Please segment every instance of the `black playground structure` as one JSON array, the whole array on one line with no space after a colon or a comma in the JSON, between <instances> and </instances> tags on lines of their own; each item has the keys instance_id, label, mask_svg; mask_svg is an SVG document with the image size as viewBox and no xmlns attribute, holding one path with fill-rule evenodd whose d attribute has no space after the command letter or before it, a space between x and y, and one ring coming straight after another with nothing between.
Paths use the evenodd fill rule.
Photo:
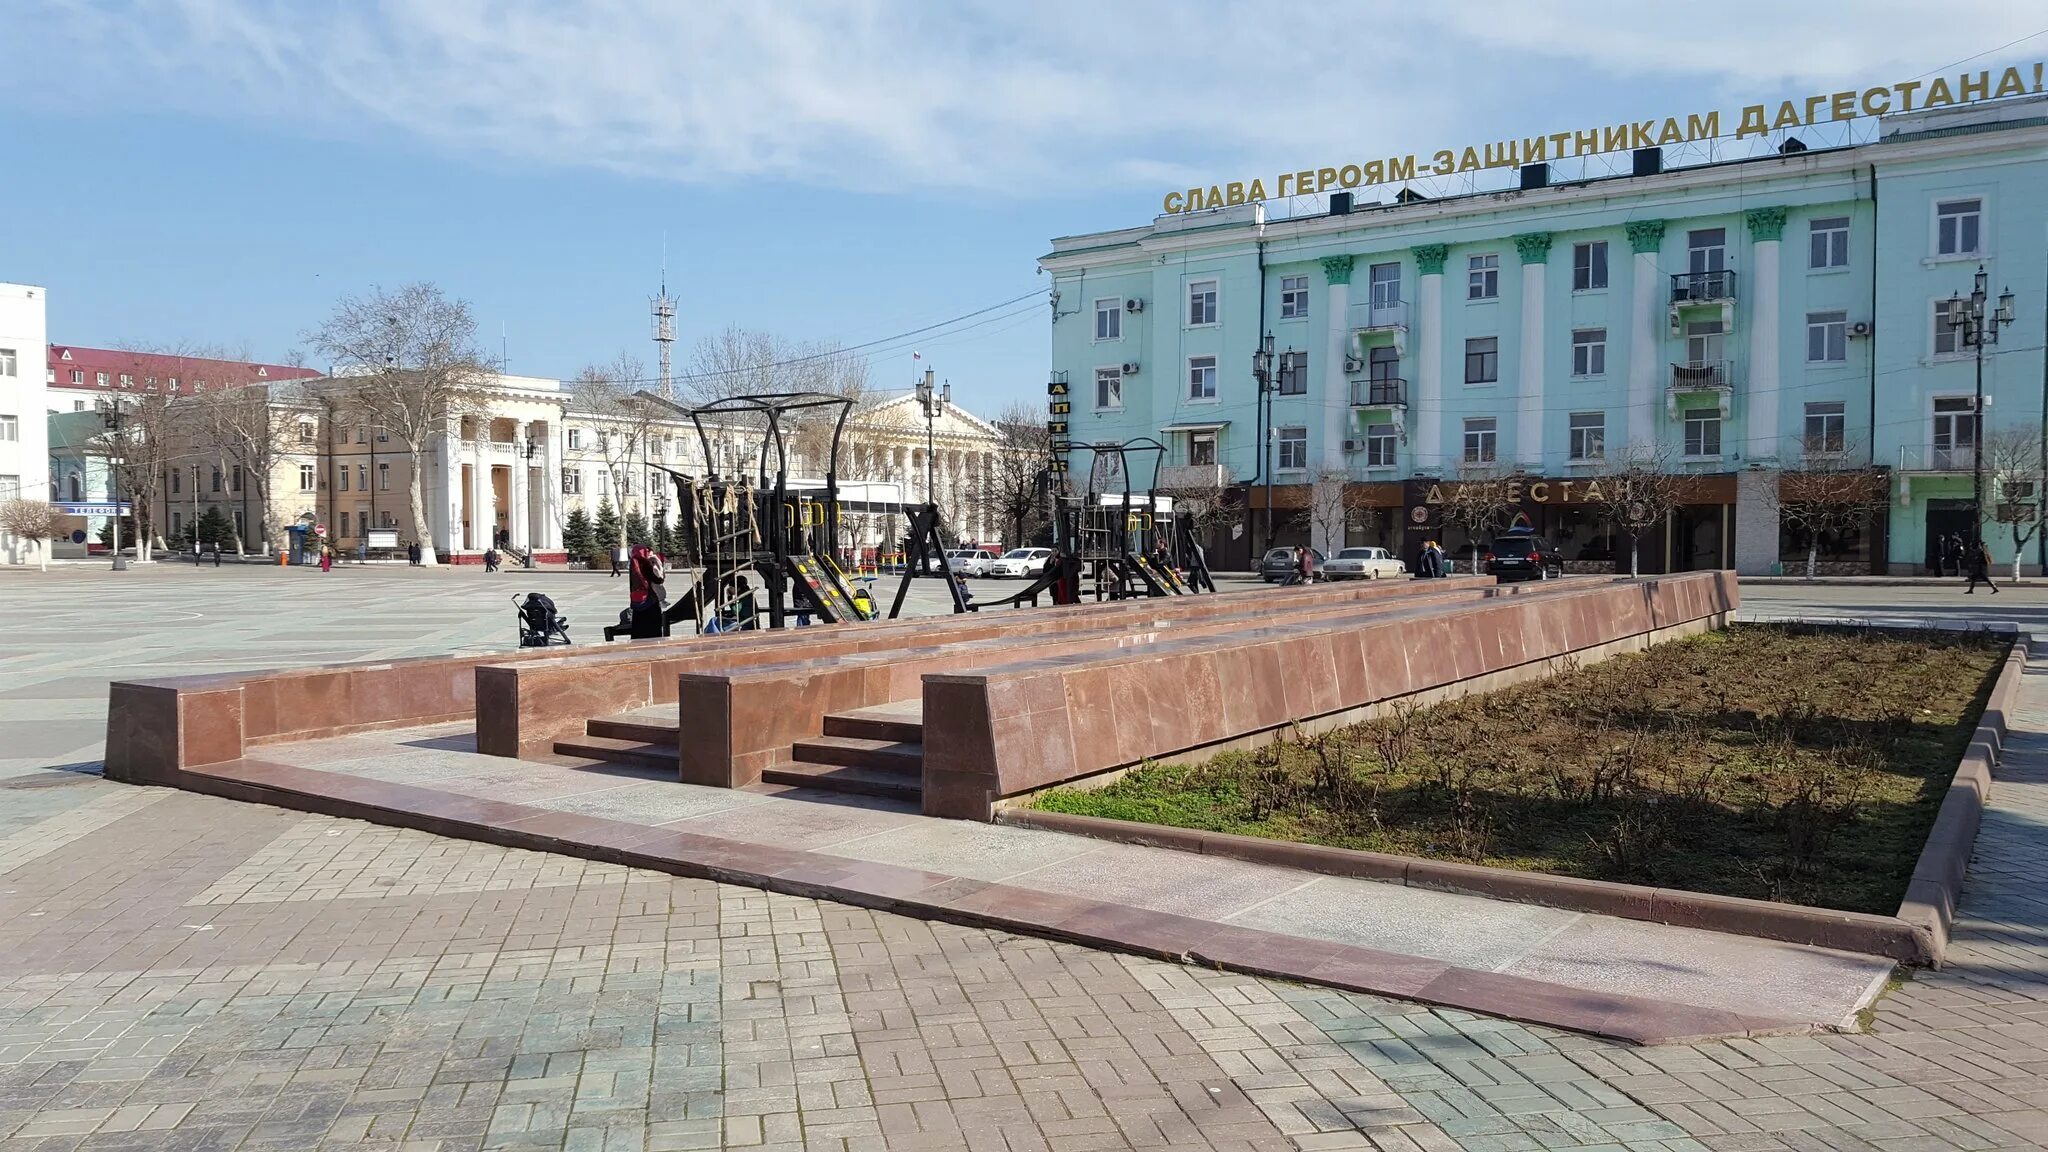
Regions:
<instances>
[{"instance_id":1,"label":"black playground structure","mask_svg":"<svg viewBox=\"0 0 2048 1152\"><path fill-rule=\"evenodd\" d=\"M931 501L915 506L840 500L838 469L840 446L855 402L841 395L807 392L737 395L688 409L707 467L700 477L661 467L675 487L684 553L668 585L688 584L663 612L670 629L689 621L700 634L873 620L882 615L867 594L857 591L836 557L845 512L907 517L904 573L886 615L897 618L914 579L936 578L947 588L956 613L1038 605L1043 597L1056 604L1188 594L1211 582L1191 531L1156 494L1158 470L1167 448L1152 438L1086 447L1100 460L1115 460L1114 467L1092 467L1086 490L1076 493L1055 482L1061 469L1045 469L1042 486L1052 510L1054 557L1022 592L998 600L972 601L965 596L947 555L947 534L941 510ZM719 471L708 421L729 429L732 420L756 422L761 440L751 476L743 465L727 476ZM824 463L822 488L790 486L789 463L792 439L805 435ZM1150 459L1149 483L1141 493L1131 488L1132 461ZM1121 492L1097 492L1094 481L1102 474L1121 477Z\"/></svg>"}]
</instances>

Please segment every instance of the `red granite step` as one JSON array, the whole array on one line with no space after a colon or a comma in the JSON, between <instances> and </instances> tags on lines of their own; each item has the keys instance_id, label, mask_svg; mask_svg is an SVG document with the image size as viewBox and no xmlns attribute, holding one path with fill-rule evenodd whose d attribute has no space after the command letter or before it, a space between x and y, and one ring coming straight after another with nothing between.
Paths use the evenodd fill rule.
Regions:
<instances>
[{"instance_id":1,"label":"red granite step","mask_svg":"<svg viewBox=\"0 0 2048 1152\"><path fill-rule=\"evenodd\" d=\"M923 744L860 737L827 735L796 742L791 749L791 760L803 763L861 768L904 775L921 781L923 770Z\"/></svg>"},{"instance_id":2,"label":"red granite step","mask_svg":"<svg viewBox=\"0 0 2048 1152\"><path fill-rule=\"evenodd\" d=\"M556 741L553 747L556 754L632 766L658 769L674 774L678 769L678 754L675 744L660 744L598 736L588 736L578 739Z\"/></svg>"},{"instance_id":3,"label":"red granite step","mask_svg":"<svg viewBox=\"0 0 2048 1152\"><path fill-rule=\"evenodd\" d=\"M678 722L672 708L666 718L634 713L627 713L609 717L589 719L586 723L586 732L591 736L675 748L679 742Z\"/></svg>"},{"instance_id":4,"label":"red granite step","mask_svg":"<svg viewBox=\"0 0 2048 1152\"><path fill-rule=\"evenodd\" d=\"M761 780L766 783L904 800L915 803L922 797L921 779L897 771L851 766L793 762L776 765L763 770Z\"/></svg>"},{"instance_id":5,"label":"red granite step","mask_svg":"<svg viewBox=\"0 0 2048 1152\"><path fill-rule=\"evenodd\" d=\"M850 737L921 745L923 737L922 700L908 700L826 714L823 721L823 732L829 736Z\"/></svg>"}]
</instances>

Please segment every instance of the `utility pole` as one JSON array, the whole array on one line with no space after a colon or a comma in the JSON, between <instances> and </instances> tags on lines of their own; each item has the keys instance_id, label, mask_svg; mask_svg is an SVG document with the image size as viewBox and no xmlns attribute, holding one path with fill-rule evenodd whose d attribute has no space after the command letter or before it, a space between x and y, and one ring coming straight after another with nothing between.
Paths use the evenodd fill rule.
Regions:
<instances>
[{"instance_id":1,"label":"utility pole","mask_svg":"<svg viewBox=\"0 0 2048 1152\"><path fill-rule=\"evenodd\" d=\"M1985 348L1998 342L2000 330L2014 321L2014 294L2007 288L1998 299L1995 310L1988 311L1988 277L1985 267L1980 264L1973 281L1973 290L1968 298L1953 293L1948 303L1947 319L1962 345L1973 349L1975 362L1975 393L1973 409L1973 487L1972 510L1973 520L1972 547L1982 547L1984 419L1983 369Z\"/></svg>"},{"instance_id":2,"label":"utility pole","mask_svg":"<svg viewBox=\"0 0 2048 1152\"><path fill-rule=\"evenodd\" d=\"M672 345L675 339L674 325L676 302L666 291L665 249L664 251L660 292L650 300L652 318L653 340L657 343L659 386L664 399L674 401L672 371Z\"/></svg>"}]
</instances>

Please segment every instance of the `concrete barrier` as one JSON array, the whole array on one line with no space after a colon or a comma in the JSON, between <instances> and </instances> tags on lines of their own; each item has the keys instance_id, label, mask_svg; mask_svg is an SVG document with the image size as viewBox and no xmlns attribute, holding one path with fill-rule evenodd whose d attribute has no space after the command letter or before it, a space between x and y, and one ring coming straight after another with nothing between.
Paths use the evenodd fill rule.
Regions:
<instances>
[{"instance_id":1,"label":"concrete barrier","mask_svg":"<svg viewBox=\"0 0 2048 1152\"><path fill-rule=\"evenodd\" d=\"M1218 642L1209 638L1167 639L1141 650L1048 658L964 673L925 676L924 812L985 822L1009 799L1163 756L1222 746L1306 720L1351 712L1388 700L1465 683L1492 683L1501 673L1541 668L1558 657L1638 648L1665 636L1724 625L1739 601L1734 573L1713 571L1608 583L1544 596L1495 599L1451 613L1386 616L1342 627L1284 621Z\"/></svg>"}]
</instances>

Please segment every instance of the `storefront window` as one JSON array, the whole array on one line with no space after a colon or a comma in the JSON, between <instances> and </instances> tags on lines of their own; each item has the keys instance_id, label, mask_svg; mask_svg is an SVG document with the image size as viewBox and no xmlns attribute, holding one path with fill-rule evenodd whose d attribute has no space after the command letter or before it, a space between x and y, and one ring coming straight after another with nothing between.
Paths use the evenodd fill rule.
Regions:
<instances>
[{"instance_id":1,"label":"storefront window","mask_svg":"<svg viewBox=\"0 0 2048 1152\"><path fill-rule=\"evenodd\" d=\"M1830 529L1819 531L1817 561L1825 563L1853 563L1867 566L1871 558L1871 546L1875 535L1867 522L1842 529ZM1781 521L1780 546L1780 561L1788 565L1805 563L1814 533L1789 521Z\"/></svg>"},{"instance_id":2,"label":"storefront window","mask_svg":"<svg viewBox=\"0 0 2048 1152\"><path fill-rule=\"evenodd\" d=\"M1555 509L1554 539L1567 561L1585 561L1594 562L1613 561L1616 552L1615 534L1611 526L1600 518L1594 510L1576 507Z\"/></svg>"}]
</instances>

